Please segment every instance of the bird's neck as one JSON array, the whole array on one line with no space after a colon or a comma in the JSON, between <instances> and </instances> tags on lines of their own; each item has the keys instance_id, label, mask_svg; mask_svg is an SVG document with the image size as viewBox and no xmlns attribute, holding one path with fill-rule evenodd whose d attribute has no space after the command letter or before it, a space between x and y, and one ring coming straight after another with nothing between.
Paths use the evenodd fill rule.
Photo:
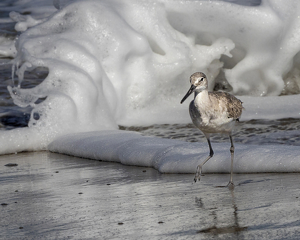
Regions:
<instances>
[{"instance_id":1,"label":"bird's neck","mask_svg":"<svg viewBox=\"0 0 300 240\"><path fill-rule=\"evenodd\" d=\"M206 106L210 101L208 92L205 88L205 90L203 90L199 92L195 92L195 96L194 100L196 105L200 106L201 104L202 106L204 102Z\"/></svg>"},{"instance_id":2,"label":"bird's neck","mask_svg":"<svg viewBox=\"0 0 300 240\"><path fill-rule=\"evenodd\" d=\"M209 95L208 97L208 92L206 89L198 92L196 90L195 93L194 99L203 99L207 98L208 100Z\"/></svg>"}]
</instances>

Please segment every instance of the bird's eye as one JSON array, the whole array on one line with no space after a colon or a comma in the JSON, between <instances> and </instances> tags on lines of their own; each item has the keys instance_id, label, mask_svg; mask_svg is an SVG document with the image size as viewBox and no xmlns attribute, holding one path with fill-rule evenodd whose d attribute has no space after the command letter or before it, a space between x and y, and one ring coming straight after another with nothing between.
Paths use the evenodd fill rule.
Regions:
<instances>
[{"instance_id":1,"label":"bird's eye","mask_svg":"<svg viewBox=\"0 0 300 240\"><path fill-rule=\"evenodd\" d=\"M203 81L204 78L201 78L200 81Z\"/></svg>"}]
</instances>

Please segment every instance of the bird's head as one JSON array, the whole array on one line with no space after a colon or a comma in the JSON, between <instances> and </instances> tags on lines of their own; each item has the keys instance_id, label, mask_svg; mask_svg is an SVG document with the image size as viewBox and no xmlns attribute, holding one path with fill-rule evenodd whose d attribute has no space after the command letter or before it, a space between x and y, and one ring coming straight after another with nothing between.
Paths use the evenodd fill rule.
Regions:
<instances>
[{"instance_id":1,"label":"bird's head","mask_svg":"<svg viewBox=\"0 0 300 240\"><path fill-rule=\"evenodd\" d=\"M190 78L191 87L190 88L187 93L183 98L180 103L183 103L188 97L190 95L194 92L200 92L208 88L208 82L205 74L201 72L197 72L193 74L192 74Z\"/></svg>"}]
</instances>

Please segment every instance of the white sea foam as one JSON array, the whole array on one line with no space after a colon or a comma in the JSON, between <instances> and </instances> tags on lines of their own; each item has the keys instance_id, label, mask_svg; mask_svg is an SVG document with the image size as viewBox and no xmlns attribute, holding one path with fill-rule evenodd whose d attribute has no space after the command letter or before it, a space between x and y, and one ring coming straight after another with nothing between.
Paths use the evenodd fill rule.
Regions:
<instances>
[{"instance_id":1,"label":"white sea foam","mask_svg":"<svg viewBox=\"0 0 300 240\"><path fill-rule=\"evenodd\" d=\"M207 143L189 143L180 141L150 137L143 137L136 133L120 131L100 131L66 135L56 140L48 146L51 151L82 157L99 160L119 162L126 165L134 165L152 167L163 173L195 173L197 165L201 163L207 156L209 151ZM236 144L235 149L234 173L269 172L299 172L300 168L299 153L299 147L278 145L259 146L255 145L247 145ZM215 154L211 160L204 165L203 172L210 173L226 173L230 172L230 143L220 143L212 145L215 150Z\"/></svg>"},{"instance_id":2,"label":"white sea foam","mask_svg":"<svg viewBox=\"0 0 300 240\"><path fill-rule=\"evenodd\" d=\"M10 86L8 89L15 103L20 106L32 106L33 108L28 128L2 132L0 136L1 154L29 150L47 149L51 141L50 150L70 154L77 151L72 146L74 138L86 136L78 134L85 132L117 129L117 125L143 125L157 123L189 123L188 102L180 106L179 102L189 87L189 76L196 71L204 71L210 80L209 88L213 89L215 82L229 82L233 94L240 95L245 107L241 120L262 118L269 119L299 117L300 111L297 105L300 99L299 95L282 96L278 97L279 93L299 92L300 21L298 17L300 2L296 0L281 1L277 0L264 0L260 6L250 7L218 1L130 1L112 0L55 1L53 8L44 15L23 16L12 12L11 17L17 22L15 30L24 31L16 41L16 54L12 51L2 51L3 55L14 56L15 75L19 78L19 86L24 80L24 72L41 66L49 69L49 74L42 83L31 89L23 89L18 86ZM166 172L194 171L194 165L199 159L198 152L191 164L177 163L195 145L151 138L140 137L131 148L135 154L130 156L125 162L119 157L111 158L117 161L138 165L150 165ZM251 153L253 147L239 145L244 159L259 162L259 157L265 159L275 159L279 165L286 158L282 153L285 148L291 153L291 161L295 160L297 148L282 146L278 147L270 146L258 147ZM107 149L93 144L116 145L127 136L119 132L104 132L109 141L94 141L96 137L102 138L103 134L97 132L89 137L79 141L79 145L90 146L89 151L81 150L80 157L91 157L101 149L100 160L105 154L110 154ZM153 165L155 158L161 156L162 152L169 148L176 149L168 159L170 168ZM146 144L135 159L140 141L158 143L153 145ZM153 156L154 160L143 160L143 154ZM222 158L216 155L216 163ZM206 152L207 146L203 146L202 151ZM246 171L255 171L247 166ZM177 167L171 167L172 160ZM38 98L45 101L37 103ZM291 165L286 169L294 169Z\"/></svg>"}]
</instances>

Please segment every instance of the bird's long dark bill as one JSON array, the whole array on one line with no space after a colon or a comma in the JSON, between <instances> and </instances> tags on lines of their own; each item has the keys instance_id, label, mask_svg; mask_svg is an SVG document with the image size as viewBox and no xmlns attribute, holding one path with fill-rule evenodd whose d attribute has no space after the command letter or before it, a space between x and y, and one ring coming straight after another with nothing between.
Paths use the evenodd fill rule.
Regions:
<instances>
[{"instance_id":1,"label":"bird's long dark bill","mask_svg":"<svg viewBox=\"0 0 300 240\"><path fill-rule=\"evenodd\" d=\"M182 104L194 91L196 87L193 85L191 85L190 89L188 91L181 101L180 103Z\"/></svg>"}]
</instances>

